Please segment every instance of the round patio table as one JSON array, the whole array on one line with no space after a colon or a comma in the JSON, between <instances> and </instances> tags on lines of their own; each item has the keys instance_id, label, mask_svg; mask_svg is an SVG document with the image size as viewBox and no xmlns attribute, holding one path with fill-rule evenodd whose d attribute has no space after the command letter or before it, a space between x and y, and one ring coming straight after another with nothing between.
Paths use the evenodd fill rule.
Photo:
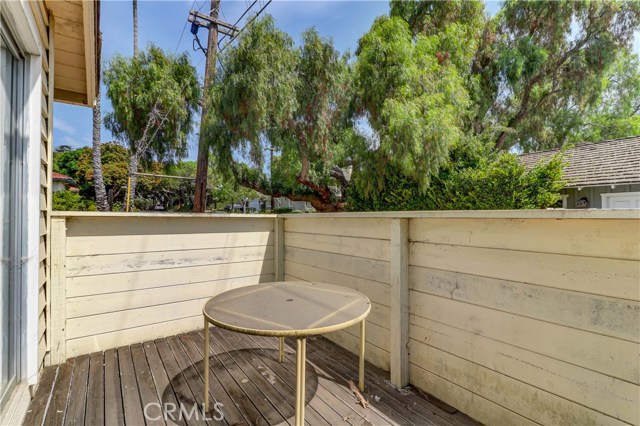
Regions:
<instances>
[{"instance_id":1,"label":"round patio table","mask_svg":"<svg viewBox=\"0 0 640 426\"><path fill-rule=\"evenodd\" d=\"M365 320L370 311L370 300L361 293L351 289L331 284L299 281L286 281L260 284L238 288L222 293L210 299L203 308L204 324L204 411L208 412L209 366L209 324L240 333L264 336L279 337L279 361L284 362L284 337L295 337L297 342L296 353L296 391L295 426L304 426L305 391L306 338L311 335L317 335L336 331L360 322L359 385L360 391L364 390Z\"/></svg>"}]
</instances>

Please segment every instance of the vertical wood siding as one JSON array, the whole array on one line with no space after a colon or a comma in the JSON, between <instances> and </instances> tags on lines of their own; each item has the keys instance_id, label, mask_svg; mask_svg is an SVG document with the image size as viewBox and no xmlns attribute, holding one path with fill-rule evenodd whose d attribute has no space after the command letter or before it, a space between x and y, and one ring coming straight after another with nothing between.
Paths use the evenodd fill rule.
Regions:
<instances>
[{"instance_id":1,"label":"vertical wood siding","mask_svg":"<svg viewBox=\"0 0 640 426\"><path fill-rule=\"evenodd\" d=\"M149 217L66 217L66 231L63 281L57 278L55 286L64 286L64 324L65 348L60 357L69 357L196 329L202 326L202 305L213 295L236 287L274 280L274 218L245 218L177 217L169 218L158 215Z\"/></svg>"},{"instance_id":2,"label":"vertical wood siding","mask_svg":"<svg viewBox=\"0 0 640 426\"><path fill-rule=\"evenodd\" d=\"M51 171L53 144L53 88L54 40L53 33L55 24L42 0L34 0L28 2L42 42L41 61L41 76L42 88L41 100L40 153L39 236L40 240L39 251L38 306L38 363L42 367L49 347L49 337L47 326L49 319L48 303L49 299L49 266L48 261L50 253L49 238L51 203Z\"/></svg>"}]
</instances>

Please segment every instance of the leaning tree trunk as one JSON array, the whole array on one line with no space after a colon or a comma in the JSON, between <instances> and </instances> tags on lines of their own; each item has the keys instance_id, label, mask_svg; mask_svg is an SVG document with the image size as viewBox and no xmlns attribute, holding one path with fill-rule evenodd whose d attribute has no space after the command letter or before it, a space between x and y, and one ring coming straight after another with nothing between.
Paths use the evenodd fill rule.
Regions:
<instances>
[{"instance_id":1,"label":"leaning tree trunk","mask_svg":"<svg viewBox=\"0 0 640 426\"><path fill-rule=\"evenodd\" d=\"M92 140L93 152L92 159L93 161L94 185L97 209L100 211L108 211L110 208L107 198L102 171L101 154L101 144L100 140L101 118L100 81L100 64L101 34L98 34L97 46L96 71L97 75L96 90L96 98L93 110L93 142Z\"/></svg>"}]
</instances>

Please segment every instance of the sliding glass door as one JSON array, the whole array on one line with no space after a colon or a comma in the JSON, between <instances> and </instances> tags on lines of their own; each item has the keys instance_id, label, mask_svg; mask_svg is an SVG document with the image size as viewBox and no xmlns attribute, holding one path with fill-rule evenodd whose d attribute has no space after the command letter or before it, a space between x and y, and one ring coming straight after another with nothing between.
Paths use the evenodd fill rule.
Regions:
<instances>
[{"instance_id":1,"label":"sliding glass door","mask_svg":"<svg viewBox=\"0 0 640 426\"><path fill-rule=\"evenodd\" d=\"M24 251L24 242L22 236L24 185L24 165L25 151L23 114L25 102L24 88L25 78L25 62L9 34L5 22L0 18L0 221L0 326L2 333L0 344L0 409L4 407L12 389L20 378L20 358L22 290L23 286L21 261Z\"/></svg>"}]
</instances>

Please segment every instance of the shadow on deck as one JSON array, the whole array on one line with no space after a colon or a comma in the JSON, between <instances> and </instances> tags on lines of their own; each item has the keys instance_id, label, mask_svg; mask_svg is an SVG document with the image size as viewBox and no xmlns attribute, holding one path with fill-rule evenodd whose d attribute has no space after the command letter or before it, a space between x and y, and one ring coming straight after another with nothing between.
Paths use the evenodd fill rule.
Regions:
<instances>
[{"instance_id":1,"label":"shadow on deck","mask_svg":"<svg viewBox=\"0 0 640 426\"><path fill-rule=\"evenodd\" d=\"M210 397L218 404L205 417L195 402L201 403L203 387L202 331L189 333L77 357L59 365L46 368L25 420L24 425L125 425L129 426L158 425L285 425L294 423L295 389L295 357L293 340L287 342L285 363L277 363L277 339L243 335L212 328L211 351ZM313 425L469 425L479 424L465 415L432 398L426 398L410 388L400 391L394 390L387 379L389 374L367 363L364 397L368 399L369 408L362 407L349 389L348 380L357 381L357 357L324 338L308 338L307 363L306 424Z\"/></svg>"}]
</instances>

